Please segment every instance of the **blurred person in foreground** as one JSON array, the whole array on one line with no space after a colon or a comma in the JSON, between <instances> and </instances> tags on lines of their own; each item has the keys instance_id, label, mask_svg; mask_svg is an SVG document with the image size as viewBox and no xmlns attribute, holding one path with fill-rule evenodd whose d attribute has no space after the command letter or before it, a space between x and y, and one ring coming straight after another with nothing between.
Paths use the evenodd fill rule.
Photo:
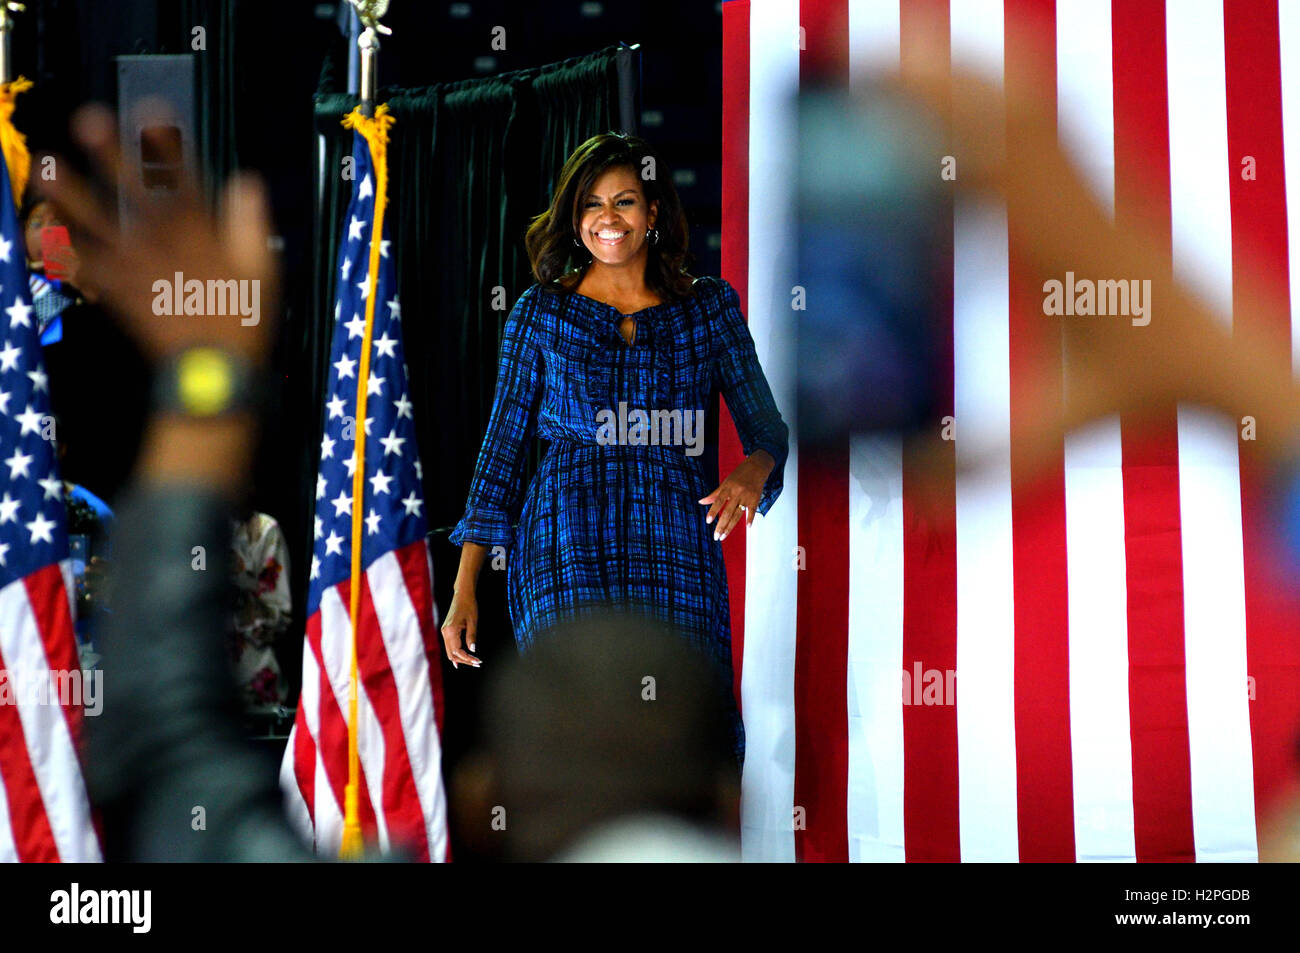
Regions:
<instances>
[{"instance_id":1,"label":"blurred person in foreground","mask_svg":"<svg viewBox=\"0 0 1300 953\"><path fill-rule=\"evenodd\" d=\"M104 716L87 720L86 778L92 802L100 811L106 860L312 860L284 818L274 770L242 736L238 703L225 658L225 633L230 614L231 517L243 500L254 442L256 382L269 349L276 277L265 247L270 230L267 203L260 185L238 178L226 189L220 218L209 216L195 182L163 197L145 194L136 186L122 186L135 218L128 234L119 233L109 208L88 182L67 171L44 186L60 217L79 237L80 270L156 369L157 385L131 487L117 502L116 570L109 582L114 613L104 623L100 645L105 678ZM152 307L154 281L180 270L187 278L260 281L268 318L251 327L227 316L157 316ZM106 110L88 107L74 117L74 133L108 183L120 181L116 126Z\"/></svg>"},{"instance_id":2,"label":"blurred person in foreground","mask_svg":"<svg viewBox=\"0 0 1300 953\"><path fill-rule=\"evenodd\" d=\"M661 862L738 862L739 773L733 759L724 703L713 689L709 659L664 625L631 613L602 611L561 623L541 634L532 649L512 660L489 689L484 753L467 761L457 774L454 795L458 824L467 842L484 855L512 861Z\"/></svg>"}]
</instances>

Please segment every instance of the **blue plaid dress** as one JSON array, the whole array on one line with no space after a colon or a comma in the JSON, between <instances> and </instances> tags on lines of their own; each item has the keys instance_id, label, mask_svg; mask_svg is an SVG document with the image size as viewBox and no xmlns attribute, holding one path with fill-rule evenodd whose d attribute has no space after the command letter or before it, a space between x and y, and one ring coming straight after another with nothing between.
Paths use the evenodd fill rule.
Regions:
<instances>
[{"instance_id":1,"label":"blue plaid dress","mask_svg":"<svg viewBox=\"0 0 1300 953\"><path fill-rule=\"evenodd\" d=\"M517 642L524 651L546 627L590 608L612 605L642 611L672 626L713 661L731 709L736 754L743 756L743 733L733 694L728 592L721 548L698 500L712 491L690 437L702 448L704 435L637 417L632 411L682 411L681 419L702 420L711 388L716 385L725 398L747 455L763 448L776 460L757 509L765 515L781 492L789 434L763 374L734 288L719 278L699 278L690 296L638 311L633 345L628 345L617 329L622 316L614 307L579 294L531 286L517 302L505 323L494 402L463 517L450 536L455 546L467 541L508 549L507 600ZM523 474L533 434L550 442L538 471L525 492Z\"/></svg>"}]
</instances>

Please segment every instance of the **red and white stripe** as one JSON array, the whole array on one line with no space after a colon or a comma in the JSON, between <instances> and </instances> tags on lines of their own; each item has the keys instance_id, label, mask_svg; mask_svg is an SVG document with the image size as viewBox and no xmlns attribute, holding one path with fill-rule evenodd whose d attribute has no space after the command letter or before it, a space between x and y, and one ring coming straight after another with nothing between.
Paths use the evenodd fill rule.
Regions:
<instances>
[{"instance_id":1,"label":"red and white stripe","mask_svg":"<svg viewBox=\"0 0 1300 953\"><path fill-rule=\"evenodd\" d=\"M59 564L51 564L0 589L0 670L18 690L8 703L0 704L0 862L98 862L102 859L76 749L83 716L82 708L56 693L55 673L79 671L69 590ZM48 704L26 697L26 687L36 679L51 679Z\"/></svg>"},{"instance_id":2,"label":"red and white stripe","mask_svg":"<svg viewBox=\"0 0 1300 953\"><path fill-rule=\"evenodd\" d=\"M423 540L378 558L366 571L361 588L359 652L358 745L361 768L360 816L364 837L385 852L399 847L419 861L448 860L447 811L440 767L442 710L439 643L428 550ZM350 688L351 629L348 580L326 591L316 612L308 619L301 699L280 772L289 814L322 856L337 857L342 841L348 762L347 714Z\"/></svg>"},{"instance_id":3,"label":"red and white stripe","mask_svg":"<svg viewBox=\"0 0 1300 953\"><path fill-rule=\"evenodd\" d=\"M801 457L793 440L782 500L742 538L724 543L732 589L735 650L748 740L742 828L747 860L1235 861L1257 858L1256 821L1293 768L1300 723L1300 601L1281 586L1249 442L1239 440L1239 422L1188 405L1149 426L1114 417L1072 434L1031 482L1011 481L1021 463L1009 435L1046 378L1061 389L1060 343L1039 320L1042 291L1019 283L1009 241L1019 225L997 202L960 198L950 237L952 391L939 406L958 421L947 515L936 521L910 500L916 465L892 437L857 437L836 454ZM1054 55L1056 89L1034 89L1054 102L1060 137L1102 203L1121 225L1141 220L1167 243L1178 276L1236 322L1256 322L1300 359L1300 306L1268 315L1239 307L1244 269L1254 269L1284 296L1300 272L1296 193L1300 114L1300 11L1277 1L1009 0L728 0L724 3L723 275L741 294L760 358L782 410L794 409L789 293L794 115L788 97L812 69L847 82L909 62L924 19L946 20L953 66L978 69L1009 87L1029 83L1035 51ZM899 678L915 666L958 673L955 705L903 705ZM976 473L956 472L956 462L1001 446L1002 459ZM723 471L740 459L734 436L721 450ZM1255 158L1256 178L1240 175L1246 155Z\"/></svg>"}]
</instances>

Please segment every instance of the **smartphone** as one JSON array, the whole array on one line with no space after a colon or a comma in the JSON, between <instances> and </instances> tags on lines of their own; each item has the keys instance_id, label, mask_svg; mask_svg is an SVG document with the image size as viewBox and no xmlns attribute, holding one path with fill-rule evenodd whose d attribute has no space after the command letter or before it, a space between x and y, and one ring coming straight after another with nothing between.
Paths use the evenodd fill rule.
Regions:
<instances>
[{"instance_id":1,"label":"smartphone","mask_svg":"<svg viewBox=\"0 0 1300 953\"><path fill-rule=\"evenodd\" d=\"M795 198L798 275L807 305L796 308L797 416L800 446L838 446L851 435L878 432L911 433L936 419L941 396L950 390L943 358L942 283L935 280L951 231L951 196L939 174L937 156L944 155L937 125L921 108L884 89L851 91L813 87L801 91Z\"/></svg>"},{"instance_id":2,"label":"smartphone","mask_svg":"<svg viewBox=\"0 0 1300 953\"><path fill-rule=\"evenodd\" d=\"M67 273L62 268L60 264L65 255L64 250L71 247L69 232L65 226L49 226L41 229L41 242L42 258L45 264L45 273L47 278L58 280L65 279Z\"/></svg>"}]
</instances>

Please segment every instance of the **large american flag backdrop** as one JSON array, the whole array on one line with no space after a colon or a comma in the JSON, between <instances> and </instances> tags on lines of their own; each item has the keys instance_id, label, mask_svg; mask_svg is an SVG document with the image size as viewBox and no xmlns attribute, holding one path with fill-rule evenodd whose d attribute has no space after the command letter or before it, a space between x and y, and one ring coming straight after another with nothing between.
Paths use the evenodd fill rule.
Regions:
<instances>
[{"instance_id":1,"label":"large american flag backdrop","mask_svg":"<svg viewBox=\"0 0 1300 953\"><path fill-rule=\"evenodd\" d=\"M441 641L437 624L419 458L402 344L401 309L389 240L376 235L376 205L386 200L385 183L377 168L382 161L359 131L354 133L354 183L339 252L329 388L318 477L301 697L280 773L290 815L324 857L337 857L342 845L349 750L348 729L352 651L351 594L354 505L361 508L361 567L357 621L359 796L360 821L366 844L387 851L397 847L416 860L443 861L448 855L446 800L441 775ZM365 429L363 497L353 500L358 436ZM388 118L381 109L373 120L355 120L374 124L374 141L386 152ZM381 239L377 270L370 272L374 238ZM364 424L356 418L361 386L366 396ZM373 319L367 327L367 304L372 301Z\"/></svg>"},{"instance_id":2,"label":"large american flag backdrop","mask_svg":"<svg viewBox=\"0 0 1300 953\"><path fill-rule=\"evenodd\" d=\"M1246 443L1234 421L1185 405L1150 429L1117 417L1068 436L1048 471L1014 487L1015 443L996 466L972 473L953 465L944 520L923 519L910 499L917 464L894 438L854 437L828 461L801 459L795 433L783 497L767 516L726 543L738 677L748 737L742 825L744 855L750 860L1245 861L1257 859L1257 823L1293 767L1300 722L1300 635L1294 582L1278 577ZM949 66L974 66L1010 86L1025 82L1031 57L1016 21L1054 53L1056 84L1036 91L1055 101L1059 137L1117 221L1154 215L1180 276L1231 316L1237 276L1250 260L1284 293L1300 275L1300 208L1300 6L1293 0L1004 0L728 0L723 6L723 276L740 291L761 360L787 418L794 407L790 297L794 118L785 104L815 59L846 83L914 56L923 14L938 14L951 35ZM996 203L959 201L950 245L952 390L943 408L960 422L952 463L963 459L962 432L1007 437L1017 416L1033 412L1019 398L1028 370L1043 359L1041 291L1014 283L1008 236L1017 226ZM1266 322L1290 354L1300 350L1295 304L1282 313L1241 313L1233 321ZM723 472L741 458L729 425L723 427ZM904 702L903 673L922 677ZM796 545L806 552L806 569L792 569ZM1241 175L1248 155L1256 176Z\"/></svg>"}]
</instances>

